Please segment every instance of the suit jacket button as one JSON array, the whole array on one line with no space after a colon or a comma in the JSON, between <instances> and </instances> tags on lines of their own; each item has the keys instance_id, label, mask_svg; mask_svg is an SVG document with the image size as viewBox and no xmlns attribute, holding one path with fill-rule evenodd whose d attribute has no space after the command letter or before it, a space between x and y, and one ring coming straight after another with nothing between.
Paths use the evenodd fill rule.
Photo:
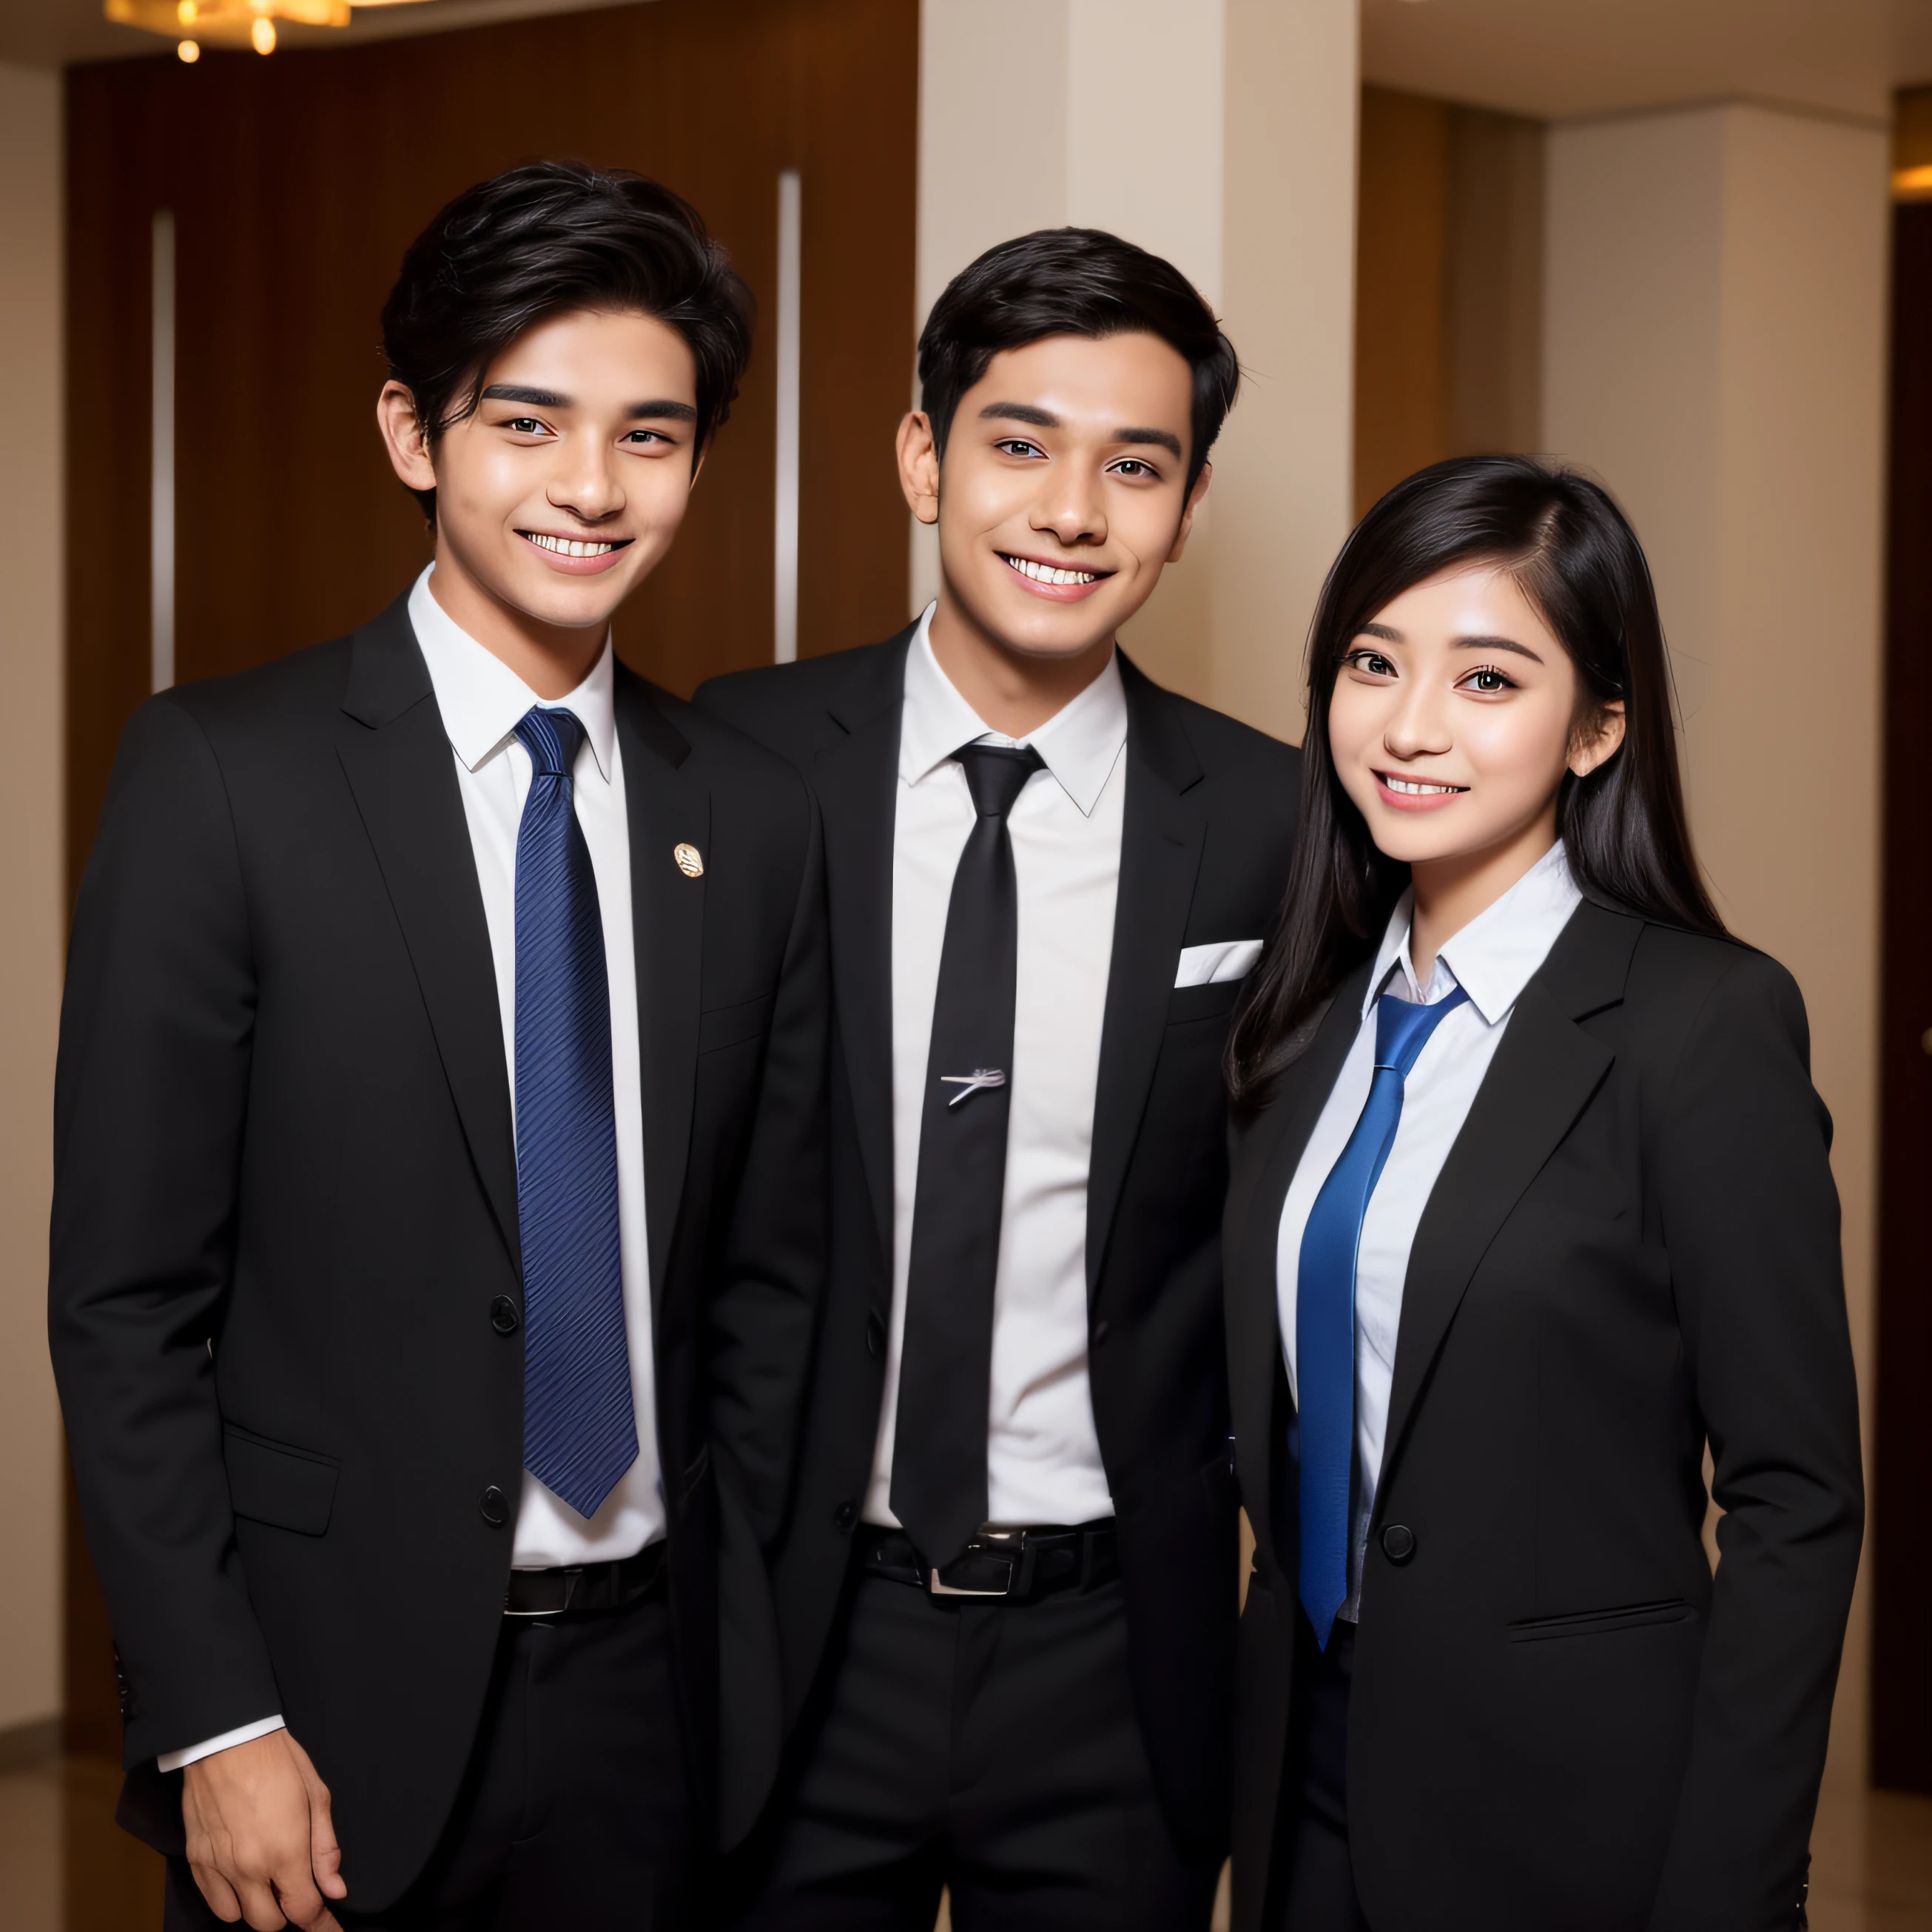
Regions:
<instances>
[{"instance_id":1,"label":"suit jacket button","mask_svg":"<svg viewBox=\"0 0 1932 1932\"><path fill-rule=\"evenodd\" d=\"M492 1527L500 1527L507 1522L509 1514L508 1500L502 1489L493 1484L484 1490L480 1503L480 1511L484 1520Z\"/></svg>"},{"instance_id":2,"label":"suit jacket button","mask_svg":"<svg viewBox=\"0 0 1932 1932\"><path fill-rule=\"evenodd\" d=\"M858 1512L855 1503L849 1498L841 1502L833 1510L833 1521L837 1529L842 1532L849 1532L856 1522Z\"/></svg>"},{"instance_id":3,"label":"suit jacket button","mask_svg":"<svg viewBox=\"0 0 1932 1932\"><path fill-rule=\"evenodd\" d=\"M508 1295L497 1295L491 1302L490 1310L491 1325L498 1334L506 1336L514 1333L520 1325L520 1315L515 1302Z\"/></svg>"},{"instance_id":4,"label":"suit jacket button","mask_svg":"<svg viewBox=\"0 0 1932 1932\"><path fill-rule=\"evenodd\" d=\"M1384 1555L1392 1564L1400 1566L1407 1564L1416 1552L1417 1539L1412 1530L1403 1524L1390 1524L1382 1532L1381 1543Z\"/></svg>"},{"instance_id":5,"label":"suit jacket button","mask_svg":"<svg viewBox=\"0 0 1932 1932\"><path fill-rule=\"evenodd\" d=\"M868 1354L875 1359L882 1357L884 1352L886 1335L885 1324L875 1310L868 1313L866 1327L866 1344Z\"/></svg>"}]
</instances>

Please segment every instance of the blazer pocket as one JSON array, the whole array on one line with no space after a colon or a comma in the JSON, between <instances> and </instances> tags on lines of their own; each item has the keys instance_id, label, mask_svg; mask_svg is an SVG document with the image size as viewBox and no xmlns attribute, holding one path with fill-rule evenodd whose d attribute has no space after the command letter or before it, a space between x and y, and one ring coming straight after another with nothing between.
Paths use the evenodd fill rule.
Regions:
<instances>
[{"instance_id":1,"label":"blazer pocket","mask_svg":"<svg viewBox=\"0 0 1932 1932\"><path fill-rule=\"evenodd\" d=\"M1674 1599L1525 1622L1508 1626L1509 1640L1519 1642L1608 1634L1652 1625L1680 1623L1693 1619L1696 1613L1687 1600Z\"/></svg>"},{"instance_id":2,"label":"blazer pocket","mask_svg":"<svg viewBox=\"0 0 1932 1932\"><path fill-rule=\"evenodd\" d=\"M231 1424L224 1427L224 1450L233 1512L236 1516L315 1538L323 1534L329 1525L339 1467L334 1460L254 1436Z\"/></svg>"},{"instance_id":3,"label":"blazer pocket","mask_svg":"<svg viewBox=\"0 0 1932 1932\"><path fill-rule=\"evenodd\" d=\"M1176 988L1172 991L1166 1022L1170 1025L1220 1018L1231 1012L1246 982L1243 979Z\"/></svg>"},{"instance_id":4,"label":"blazer pocket","mask_svg":"<svg viewBox=\"0 0 1932 1932\"><path fill-rule=\"evenodd\" d=\"M745 1001L702 1012L700 1017L698 1052L701 1056L761 1036L768 1028L776 999L776 994L767 994Z\"/></svg>"}]
</instances>

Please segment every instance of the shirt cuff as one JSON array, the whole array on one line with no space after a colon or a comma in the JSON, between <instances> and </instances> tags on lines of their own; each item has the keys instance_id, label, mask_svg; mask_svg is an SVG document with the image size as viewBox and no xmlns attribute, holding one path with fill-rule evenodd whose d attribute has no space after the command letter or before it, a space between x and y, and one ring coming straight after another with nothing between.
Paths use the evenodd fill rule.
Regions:
<instances>
[{"instance_id":1,"label":"shirt cuff","mask_svg":"<svg viewBox=\"0 0 1932 1932\"><path fill-rule=\"evenodd\" d=\"M185 1748L159 1755L157 1762L158 1769L164 1773L177 1771L192 1762L285 1728L284 1718L279 1714L248 1724Z\"/></svg>"}]
</instances>

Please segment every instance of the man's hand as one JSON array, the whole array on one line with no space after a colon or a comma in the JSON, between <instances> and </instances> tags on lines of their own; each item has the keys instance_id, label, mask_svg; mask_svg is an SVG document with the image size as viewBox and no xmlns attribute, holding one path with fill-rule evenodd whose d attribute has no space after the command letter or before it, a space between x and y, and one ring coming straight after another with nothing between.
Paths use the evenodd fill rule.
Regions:
<instances>
[{"instance_id":1,"label":"man's hand","mask_svg":"<svg viewBox=\"0 0 1932 1932\"><path fill-rule=\"evenodd\" d=\"M202 1893L217 1917L228 1923L242 1919L257 1932L274 1932L287 1923L311 1932L340 1932L326 1900L346 1897L327 1791L307 1754L284 1729L192 1762L184 1771L183 1809L188 1860Z\"/></svg>"}]
</instances>

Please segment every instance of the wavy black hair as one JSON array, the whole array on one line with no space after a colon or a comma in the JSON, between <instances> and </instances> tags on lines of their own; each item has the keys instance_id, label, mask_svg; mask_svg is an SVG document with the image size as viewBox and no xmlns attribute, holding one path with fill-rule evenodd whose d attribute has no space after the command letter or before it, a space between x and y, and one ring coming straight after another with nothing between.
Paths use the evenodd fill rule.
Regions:
<instances>
[{"instance_id":1,"label":"wavy black hair","mask_svg":"<svg viewBox=\"0 0 1932 1932\"><path fill-rule=\"evenodd\" d=\"M642 311L679 332L696 361L698 419L693 464L727 417L750 355L754 305L749 292L694 208L672 190L634 172L548 160L518 167L470 188L446 205L410 245L381 318L390 376L410 389L430 447L478 406L489 364L530 330L554 316L574 311ZM435 492L412 491L434 523Z\"/></svg>"},{"instance_id":2,"label":"wavy black hair","mask_svg":"<svg viewBox=\"0 0 1932 1932\"><path fill-rule=\"evenodd\" d=\"M936 302L919 339L917 364L922 409L931 422L935 448L941 459L960 398L982 379L995 354L1060 334L1101 339L1132 332L1153 335L1175 350L1189 364L1194 383L1186 487L1190 493L1238 393L1240 368L1234 349L1203 297L1171 262L1106 231L1067 227L1035 231L988 249L953 278Z\"/></svg>"},{"instance_id":3,"label":"wavy black hair","mask_svg":"<svg viewBox=\"0 0 1932 1932\"><path fill-rule=\"evenodd\" d=\"M1258 1104L1290 1058L1296 1028L1372 952L1408 880L1408 867L1381 854L1336 774L1328 738L1330 698L1344 655L1365 625L1406 590L1443 571L1490 563L1509 572L1574 662L1580 678L1580 736L1610 702L1624 705L1624 734L1619 749L1583 778L1566 773L1558 796L1558 827L1577 885L1590 899L1682 928L1719 936L1724 932L1694 859L1678 764L1668 663L1652 581L1636 534L1607 491L1578 472L1520 456L1486 456L1439 462L1398 484L1364 517L1328 574L1310 631L1300 830L1282 908L1231 1032L1225 1064L1232 1098L1243 1109Z\"/></svg>"}]
</instances>

